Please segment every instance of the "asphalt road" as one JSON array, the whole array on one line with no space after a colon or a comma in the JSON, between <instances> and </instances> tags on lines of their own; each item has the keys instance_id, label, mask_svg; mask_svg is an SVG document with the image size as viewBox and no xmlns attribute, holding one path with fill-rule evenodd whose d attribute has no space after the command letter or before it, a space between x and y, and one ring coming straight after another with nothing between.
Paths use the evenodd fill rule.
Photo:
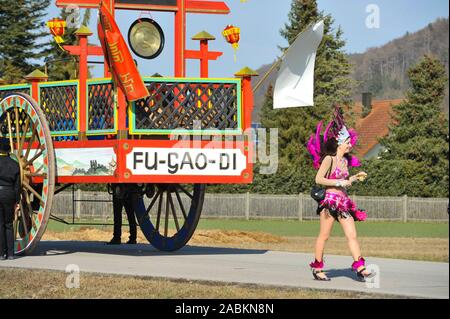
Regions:
<instances>
[{"instance_id":1,"label":"asphalt road","mask_svg":"<svg viewBox=\"0 0 450 319\"><path fill-rule=\"evenodd\" d=\"M319 282L314 280L308 265L312 258L311 254L225 248L196 247L188 246L175 253L159 252L149 245L122 246L107 246L102 243L90 242L47 241L40 243L32 256L20 257L13 261L0 261L0 267L12 267L66 271L67 265L77 265L81 272L128 275L234 283L240 283L287 287L330 289L386 294L410 297L429 298L449 298L449 263L441 263L375 258L366 258L369 269L375 269L378 275L371 283L356 282L356 275L350 270L351 256L326 256L326 269L331 282Z\"/></svg>"}]
</instances>

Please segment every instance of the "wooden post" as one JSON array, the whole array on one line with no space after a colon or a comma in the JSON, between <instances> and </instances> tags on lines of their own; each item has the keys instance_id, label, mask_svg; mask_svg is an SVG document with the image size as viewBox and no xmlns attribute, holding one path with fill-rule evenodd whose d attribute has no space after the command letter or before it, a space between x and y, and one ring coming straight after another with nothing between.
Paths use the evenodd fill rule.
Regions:
<instances>
[{"instance_id":1,"label":"wooden post","mask_svg":"<svg viewBox=\"0 0 450 319\"><path fill-rule=\"evenodd\" d=\"M209 50L208 49L208 40L201 40L200 43L200 50L202 57L200 65L200 77L204 78L208 78L209 76L209 72L207 56Z\"/></svg>"},{"instance_id":2,"label":"wooden post","mask_svg":"<svg viewBox=\"0 0 450 319\"><path fill-rule=\"evenodd\" d=\"M92 31L87 27L82 25L75 33L78 39L78 45L70 46L62 46L70 55L79 57L79 97L80 95L79 104L79 117L80 121L79 134L79 140L85 140L86 138L87 125L86 121L87 113L87 81L89 72L88 69L88 56L103 56L103 52L101 46L90 46L88 43L88 37L93 35Z\"/></svg>"},{"instance_id":3,"label":"wooden post","mask_svg":"<svg viewBox=\"0 0 450 319\"><path fill-rule=\"evenodd\" d=\"M407 223L408 219L407 215L408 213L408 197L409 196L405 195L403 197L403 214L402 219L404 223Z\"/></svg>"},{"instance_id":4,"label":"wooden post","mask_svg":"<svg viewBox=\"0 0 450 319\"><path fill-rule=\"evenodd\" d=\"M0 86L4 85L6 81L4 79L0 78Z\"/></svg>"},{"instance_id":5,"label":"wooden post","mask_svg":"<svg viewBox=\"0 0 450 319\"><path fill-rule=\"evenodd\" d=\"M81 189L78 189L76 192L76 212L75 214L78 219L80 219L81 215L81 205L82 193Z\"/></svg>"},{"instance_id":6,"label":"wooden post","mask_svg":"<svg viewBox=\"0 0 450 319\"><path fill-rule=\"evenodd\" d=\"M178 9L175 13L175 61L174 65L175 71L175 77L185 77L186 72L185 67L185 60L186 38L186 5L185 0L177 0L177 5Z\"/></svg>"},{"instance_id":7,"label":"wooden post","mask_svg":"<svg viewBox=\"0 0 450 319\"><path fill-rule=\"evenodd\" d=\"M245 216L246 220L249 220L250 218L250 194L248 191L246 194L246 205Z\"/></svg>"},{"instance_id":8,"label":"wooden post","mask_svg":"<svg viewBox=\"0 0 450 319\"><path fill-rule=\"evenodd\" d=\"M303 221L303 216L304 212L303 207L303 199L304 197L302 193L299 193L298 202L299 206L298 213L299 217L299 221Z\"/></svg>"},{"instance_id":9,"label":"wooden post","mask_svg":"<svg viewBox=\"0 0 450 319\"><path fill-rule=\"evenodd\" d=\"M120 139L128 139L127 119L128 103L126 99L125 95L121 89L117 89L117 104L118 112L117 110L118 116L118 134L117 138Z\"/></svg>"},{"instance_id":10,"label":"wooden post","mask_svg":"<svg viewBox=\"0 0 450 319\"><path fill-rule=\"evenodd\" d=\"M248 159L253 159L254 157L254 147L253 142L251 136L251 122L252 114L254 107L254 97L252 87L252 77L259 75L257 72L247 67L235 74L236 77L240 77L242 85L241 90L242 100L242 104L241 108L243 116L242 117L243 122L240 128L238 129L242 129L245 141L244 140L245 146L245 153ZM253 162L250 160L247 161L247 169L243 176L247 180L248 180L250 184L253 179ZM242 120L241 119L237 119L238 123Z\"/></svg>"},{"instance_id":11,"label":"wooden post","mask_svg":"<svg viewBox=\"0 0 450 319\"><path fill-rule=\"evenodd\" d=\"M258 76L257 72L247 67L235 74L236 77L241 77L242 79L243 108L244 116L244 130L251 129L251 119L254 106L254 99L251 81L253 76Z\"/></svg>"},{"instance_id":12,"label":"wooden post","mask_svg":"<svg viewBox=\"0 0 450 319\"><path fill-rule=\"evenodd\" d=\"M39 83L48 81L48 76L44 73L37 69L31 73L24 77L31 85L31 95L36 102L40 101L39 100Z\"/></svg>"},{"instance_id":13,"label":"wooden post","mask_svg":"<svg viewBox=\"0 0 450 319\"><path fill-rule=\"evenodd\" d=\"M87 90L88 68L88 36L91 36L93 33L87 28L82 27L75 33L78 38L80 50L79 61L79 94L80 98L79 105L79 117L80 121L79 134L79 140L86 140L87 125L86 121L87 109L87 96L86 92Z\"/></svg>"},{"instance_id":14,"label":"wooden post","mask_svg":"<svg viewBox=\"0 0 450 319\"><path fill-rule=\"evenodd\" d=\"M195 41L200 41L200 51L188 50L185 51L185 55L186 59L196 59L200 60L200 77L205 78L209 78L209 60L217 60L224 53L220 52L209 51L209 41L212 41L216 39L214 36L205 31L202 31L191 38Z\"/></svg>"}]
</instances>

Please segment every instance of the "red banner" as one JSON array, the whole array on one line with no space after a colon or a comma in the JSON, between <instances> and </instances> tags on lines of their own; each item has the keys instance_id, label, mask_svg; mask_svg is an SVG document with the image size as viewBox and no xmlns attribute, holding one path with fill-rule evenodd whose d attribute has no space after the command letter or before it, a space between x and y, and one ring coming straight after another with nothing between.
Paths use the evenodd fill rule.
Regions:
<instances>
[{"instance_id":1,"label":"red banner","mask_svg":"<svg viewBox=\"0 0 450 319\"><path fill-rule=\"evenodd\" d=\"M116 83L124 93L128 101L131 102L145 98L149 96L149 93L139 73L126 43L112 15L102 1L99 11L98 32L99 37L107 64L112 72L114 80Z\"/></svg>"}]
</instances>

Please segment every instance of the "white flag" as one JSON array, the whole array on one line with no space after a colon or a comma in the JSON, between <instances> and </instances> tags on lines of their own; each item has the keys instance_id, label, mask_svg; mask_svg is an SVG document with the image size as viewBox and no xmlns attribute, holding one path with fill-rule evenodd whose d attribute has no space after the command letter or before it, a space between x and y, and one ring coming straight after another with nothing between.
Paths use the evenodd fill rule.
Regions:
<instances>
[{"instance_id":1,"label":"white flag","mask_svg":"<svg viewBox=\"0 0 450 319\"><path fill-rule=\"evenodd\" d=\"M314 72L316 52L322 40L324 31L324 22L320 21L303 32L294 42L285 56L282 62L275 85L274 96L274 109L310 106L314 106Z\"/></svg>"}]
</instances>

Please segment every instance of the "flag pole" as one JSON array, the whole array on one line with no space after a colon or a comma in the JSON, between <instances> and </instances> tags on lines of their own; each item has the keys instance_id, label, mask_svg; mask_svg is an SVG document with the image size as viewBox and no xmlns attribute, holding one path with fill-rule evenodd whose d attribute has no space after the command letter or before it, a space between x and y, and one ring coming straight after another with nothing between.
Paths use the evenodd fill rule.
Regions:
<instances>
[{"instance_id":1,"label":"flag pole","mask_svg":"<svg viewBox=\"0 0 450 319\"><path fill-rule=\"evenodd\" d=\"M253 90L253 93L255 93L269 76L273 71L274 69L278 67L293 45L300 35L301 35L309 29L311 25L318 23L316 22L311 22L311 23L307 25L307 27L296 36L294 40L288 48L284 51L282 56L277 60L259 81L255 86Z\"/></svg>"}]
</instances>

